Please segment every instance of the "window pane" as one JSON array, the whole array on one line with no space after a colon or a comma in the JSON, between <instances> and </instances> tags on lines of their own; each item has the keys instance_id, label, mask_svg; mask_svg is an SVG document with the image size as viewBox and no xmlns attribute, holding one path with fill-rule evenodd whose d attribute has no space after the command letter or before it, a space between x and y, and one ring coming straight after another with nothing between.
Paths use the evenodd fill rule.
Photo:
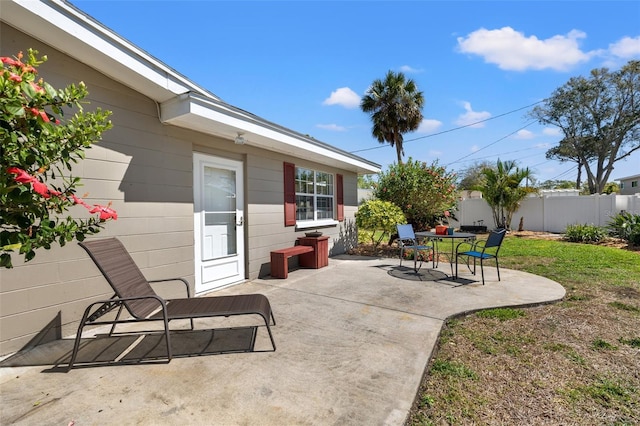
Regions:
<instances>
[{"instance_id":1,"label":"window pane","mask_svg":"<svg viewBox=\"0 0 640 426\"><path fill-rule=\"evenodd\" d=\"M313 183L314 174L312 170L301 168L296 168L296 193L314 194L314 181Z\"/></svg>"},{"instance_id":2,"label":"window pane","mask_svg":"<svg viewBox=\"0 0 640 426\"><path fill-rule=\"evenodd\" d=\"M296 220L304 221L305 220L314 220L314 210L313 201L314 197L310 196L296 195Z\"/></svg>"},{"instance_id":3,"label":"window pane","mask_svg":"<svg viewBox=\"0 0 640 426\"><path fill-rule=\"evenodd\" d=\"M329 197L317 197L317 219L333 219L333 198Z\"/></svg>"},{"instance_id":4,"label":"window pane","mask_svg":"<svg viewBox=\"0 0 640 426\"><path fill-rule=\"evenodd\" d=\"M326 195L333 195L333 176L334 175L322 172L316 172L316 188L317 194Z\"/></svg>"}]
</instances>

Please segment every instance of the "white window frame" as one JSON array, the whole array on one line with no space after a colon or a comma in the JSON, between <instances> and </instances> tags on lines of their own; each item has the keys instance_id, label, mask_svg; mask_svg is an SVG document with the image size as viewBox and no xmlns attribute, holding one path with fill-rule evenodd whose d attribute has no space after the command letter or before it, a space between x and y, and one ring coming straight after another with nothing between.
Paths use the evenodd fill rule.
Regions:
<instances>
[{"instance_id":1,"label":"white window frame","mask_svg":"<svg viewBox=\"0 0 640 426\"><path fill-rule=\"evenodd\" d=\"M335 225L339 222L335 220L337 207L336 184L336 178L335 174L320 170L296 166L295 169L295 191L296 213L296 228L310 228L314 227ZM308 197L312 198L313 219L304 219L298 218L299 204L299 197ZM318 218L318 199L331 199L331 218ZM319 174L327 175L331 181L330 183L331 187L331 195L319 194L318 187L323 186L324 182L319 182ZM312 185L314 192L304 192L299 190L305 185L300 182L300 173L304 171L313 175L313 181L305 181L308 185Z\"/></svg>"}]
</instances>

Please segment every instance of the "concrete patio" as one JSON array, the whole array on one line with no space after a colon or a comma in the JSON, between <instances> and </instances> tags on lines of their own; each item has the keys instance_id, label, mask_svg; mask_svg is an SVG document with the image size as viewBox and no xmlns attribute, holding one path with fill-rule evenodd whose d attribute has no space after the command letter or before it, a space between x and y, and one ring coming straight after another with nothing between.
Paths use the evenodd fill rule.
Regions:
<instances>
[{"instance_id":1,"label":"concrete patio","mask_svg":"<svg viewBox=\"0 0 640 426\"><path fill-rule=\"evenodd\" d=\"M179 334L171 340L177 356L168 364L118 365L74 369L67 373L53 365L65 361L73 341L68 338L41 346L4 360L0 369L1 424L76 425L136 424L239 425L402 425L405 421L445 320L454 315L490 307L531 305L561 300L565 294L564 288L551 280L522 272L501 269L502 281L498 282L495 267L487 267L485 287L465 269L456 282L446 277L450 270L447 262L434 271L423 266L419 274L398 265L397 259L380 259L344 255L330 259L329 266L318 270L302 269L291 271L287 280L257 279L213 294L263 293L269 297L277 323L273 331L278 350L271 353L266 329L258 327L252 352L195 356L205 347L241 349L250 337L244 331L253 330L243 318L202 320L196 324L200 330L209 324L219 330ZM131 341L114 342L104 339L92 339L107 343L94 349L93 357L107 356L121 344L128 346ZM142 354L154 353L159 342L145 338L139 345ZM127 357L134 357L135 348Z\"/></svg>"}]
</instances>

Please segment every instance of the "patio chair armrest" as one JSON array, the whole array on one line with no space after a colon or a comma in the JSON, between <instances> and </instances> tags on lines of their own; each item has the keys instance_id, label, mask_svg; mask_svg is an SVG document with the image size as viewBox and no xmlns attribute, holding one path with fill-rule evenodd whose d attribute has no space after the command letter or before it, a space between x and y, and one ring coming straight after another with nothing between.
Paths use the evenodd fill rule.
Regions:
<instances>
[{"instance_id":1,"label":"patio chair armrest","mask_svg":"<svg viewBox=\"0 0 640 426\"><path fill-rule=\"evenodd\" d=\"M168 278L168 279L148 280L149 284L164 282L177 281L181 281L185 286L186 290L187 298L191 297L190 291L189 284L187 280L183 278Z\"/></svg>"},{"instance_id":2,"label":"patio chair armrest","mask_svg":"<svg viewBox=\"0 0 640 426\"><path fill-rule=\"evenodd\" d=\"M476 249L477 245L480 242L462 241L456 245L456 247L455 252L457 256L458 251L459 253L459 248L464 245L468 245L469 246L469 250L467 251L472 251Z\"/></svg>"},{"instance_id":3,"label":"patio chair armrest","mask_svg":"<svg viewBox=\"0 0 640 426\"><path fill-rule=\"evenodd\" d=\"M86 307L81 323L81 327L85 322L89 324L95 323L99 318L108 313L115 308L122 305L124 302L140 300L153 299L157 300L159 307L163 313L163 317L166 317L166 301L158 295L153 295L133 297L118 297L114 295L112 298L93 302ZM99 307L92 313L91 311L95 306ZM110 321L109 323L119 322L117 321Z\"/></svg>"}]
</instances>

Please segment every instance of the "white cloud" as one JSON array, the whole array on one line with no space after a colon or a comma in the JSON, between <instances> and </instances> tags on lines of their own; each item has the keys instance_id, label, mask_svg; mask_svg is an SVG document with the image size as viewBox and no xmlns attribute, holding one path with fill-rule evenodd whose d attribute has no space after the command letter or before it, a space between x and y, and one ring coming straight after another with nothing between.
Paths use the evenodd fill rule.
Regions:
<instances>
[{"instance_id":1,"label":"white cloud","mask_svg":"<svg viewBox=\"0 0 640 426\"><path fill-rule=\"evenodd\" d=\"M443 153L443 151L433 150L429 150L429 152L428 152L430 157L434 157L439 158Z\"/></svg>"},{"instance_id":2,"label":"white cloud","mask_svg":"<svg viewBox=\"0 0 640 426\"><path fill-rule=\"evenodd\" d=\"M474 128L480 128L484 127L484 123L477 123L480 121L485 120L491 117L491 113L484 111L479 112L473 111L470 102L463 102L463 106L466 111L463 115L462 113L454 123L460 126L465 126L470 125Z\"/></svg>"},{"instance_id":3,"label":"white cloud","mask_svg":"<svg viewBox=\"0 0 640 426\"><path fill-rule=\"evenodd\" d=\"M443 123L441 121L433 119L423 119L418 128L416 131L418 133L432 133L434 132L441 127Z\"/></svg>"},{"instance_id":4,"label":"white cloud","mask_svg":"<svg viewBox=\"0 0 640 426\"><path fill-rule=\"evenodd\" d=\"M461 52L482 56L486 62L497 64L499 68L506 70L524 71L530 69L538 70L551 69L562 71L568 70L575 65L590 59L597 52L583 52L579 46L579 40L587 37L583 31L573 30L565 35L556 35L547 39L539 39L535 36L526 37L522 32L518 32L509 26L494 30L489 30L482 28L471 33L464 37L458 37L458 47Z\"/></svg>"},{"instance_id":5,"label":"white cloud","mask_svg":"<svg viewBox=\"0 0 640 426\"><path fill-rule=\"evenodd\" d=\"M470 149L472 153L473 152L476 152L480 150L480 147L477 145L472 145Z\"/></svg>"},{"instance_id":6,"label":"white cloud","mask_svg":"<svg viewBox=\"0 0 640 426\"><path fill-rule=\"evenodd\" d=\"M408 65L404 65L400 67L400 71L406 73L418 73L422 72L422 70L414 68Z\"/></svg>"},{"instance_id":7,"label":"white cloud","mask_svg":"<svg viewBox=\"0 0 640 426\"><path fill-rule=\"evenodd\" d=\"M524 140L525 139L530 139L534 138L534 133L528 130L524 129L520 130L519 130L514 137L516 139Z\"/></svg>"},{"instance_id":8,"label":"white cloud","mask_svg":"<svg viewBox=\"0 0 640 426\"><path fill-rule=\"evenodd\" d=\"M534 144L534 148L539 149L547 149L552 145L548 143L540 143L535 145Z\"/></svg>"},{"instance_id":9,"label":"white cloud","mask_svg":"<svg viewBox=\"0 0 640 426\"><path fill-rule=\"evenodd\" d=\"M554 137L563 135L562 134L562 132L560 128L556 127L545 127L542 131L543 135L548 136L554 136Z\"/></svg>"},{"instance_id":10,"label":"white cloud","mask_svg":"<svg viewBox=\"0 0 640 426\"><path fill-rule=\"evenodd\" d=\"M328 98L323 101L323 105L340 105L346 108L355 108L359 106L361 98L354 91L347 87L342 87L344 88L339 88L332 92L329 98Z\"/></svg>"},{"instance_id":11,"label":"white cloud","mask_svg":"<svg viewBox=\"0 0 640 426\"><path fill-rule=\"evenodd\" d=\"M346 127L335 124L317 124L316 127L326 130L341 132L342 131L346 131L347 129Z\"/></svg>"},{"instance_id":12,"label":"white cloud","mask_svg":"<svg viewBox=\"0 0 640 426\"><path fill-rule=\"evenodd\" d=\"M630 37L625 37L615 43L609 45L609 52L613 55L619 58L628 59L636 58L640 57L640 35L634 38Z\"/></svg>"}]
</instances>

